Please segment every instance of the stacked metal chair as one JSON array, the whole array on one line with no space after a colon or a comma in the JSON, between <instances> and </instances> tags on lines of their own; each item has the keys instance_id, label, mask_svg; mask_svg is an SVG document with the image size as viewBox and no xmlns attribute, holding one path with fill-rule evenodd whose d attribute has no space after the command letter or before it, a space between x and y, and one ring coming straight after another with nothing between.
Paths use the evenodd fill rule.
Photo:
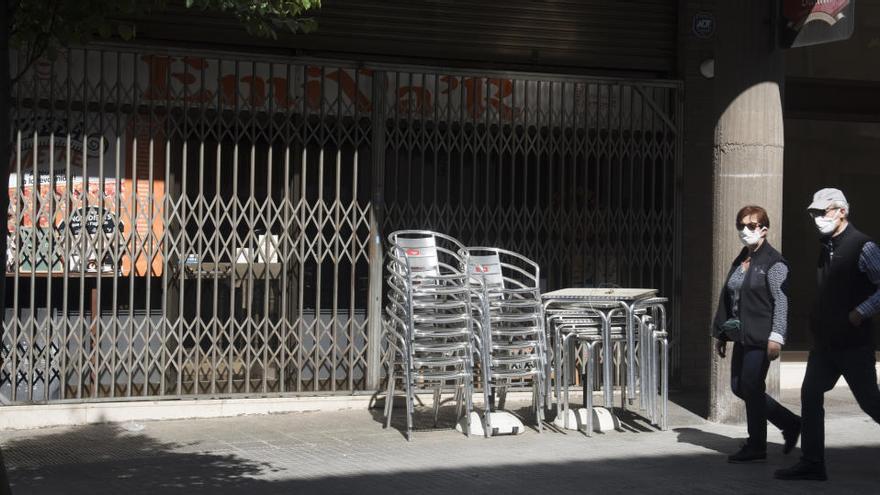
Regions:
<instances>
[{"instance_id":1,"label":"stacked metal chair","mask_svg":"<svg viewBox=\"0 0 880 495\"><path fill-rule=\"evenodd\" d=\"M479 344L475 342L472 313L472 291L470 278L466 272L466 248L451 237L430 231L407 230L390 233L387 268L388 293L385 320L385 334L389 349L387 362L388 370L388 391L385 410L386 427L390 426L396 382L399 375L402 379L406 403L406 438L411 440L416 390L431 390L434 394L434 419L436 425L442 392L452 389L456 396L458 417L468 418L463 424L464 432L469 435L473 388L473 358Z\"/></svg>"},{"instance_id":2,"label":"stacked metal chair","mask_svg":"<svg viewBox=\"0 0 880 495\"><path fill-rule=\"evenodd\" d=\"M539 283L539 268L537 264L518 253L492 247L469 247L465 253L476 301L474 309L477 320L475 327L479 333L477 341L481 346L479 351L485 409L482 421L485 436L503 433L520 433L522 426L518 419L506 412L495 410L495 397L503 404L503 398L510 389L530 387L533 395L532 406L538 430L542 430L546 380L548 363L543 311Z\"/></svg>"}]
</instances>

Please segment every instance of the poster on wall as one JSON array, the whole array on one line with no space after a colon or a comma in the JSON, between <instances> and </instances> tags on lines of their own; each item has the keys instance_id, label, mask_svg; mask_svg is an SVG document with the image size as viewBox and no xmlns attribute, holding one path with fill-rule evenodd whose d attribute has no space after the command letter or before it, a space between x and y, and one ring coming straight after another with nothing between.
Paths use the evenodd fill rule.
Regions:
<instances>
[{"instance_id":1,"label":"poster on wall","mask_svg":"<svg viewBox=\"0 0 880 495\"><path fill-rule=\"evenodd\" d=\"M66 123L47 114L30 114L26 122L14 121L16 128L22 130L20 141L16 140L9 167L8 194L10 199L7 221L8 240L6 258L6 271L24 273L61 273L66 269L72 272L109 273L121 271L122 267L109 253L125 251L118 247L125 225L118 210L122 188L119 180L112 172L101 174L99 160L102 149L106 163L111 163L112 153L106 136L84 137L80 129L67 127Z\"/></svg>"},{"instance_id":2,"label":"poster on wall","mask_svg":"<svg viewBox=\"0 0 880 495\"><path fill-rule=\"evenodd\" d=\"M855 0L782 0L781 5L781 18L782 22L781 31L781 47L786 48L793 48L820 44L849 39L853 34L855 27Z\"/></svg>"},{"instance_id":3,"label":"poster on wall","mask_svg":"<svg viewBox=\"0 0 880 495\"><path fill-rule=\"evenodd\" d=\"M13 123L22 136L15 140L9 166L7 227L6 272L28 275L83 273L107 276L114 274L161 275L163 263L158 246L143 242L143 238L159 238L164 227L158 206L164 197L164 181L132 180L127 165L135 155L140 160L136 177L148 176L149 161L143 158L149 155L148 141L139 141L136 148L131 137L134 131L124 123L109 122L108 129L123 129L124 136L117 137L110 132L97 136L85 136L80 128L67 126L67 122L78 120L67 115L62 121L48 114L33 113Z\"/></svg>"}]
</instances>

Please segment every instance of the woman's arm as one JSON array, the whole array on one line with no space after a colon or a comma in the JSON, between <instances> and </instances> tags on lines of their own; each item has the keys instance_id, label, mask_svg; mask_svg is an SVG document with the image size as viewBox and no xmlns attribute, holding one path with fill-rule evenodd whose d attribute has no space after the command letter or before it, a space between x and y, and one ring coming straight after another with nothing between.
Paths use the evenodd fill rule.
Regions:
<instances>
[{"instance_id":1,"label":"woman's arm","mask_svg":"<svg viewBox=\"0 0 880 495\"><path fill-rule=\"evenodd\" d=\"M772 320L772 325L769 340L784 345L787 334L788 297L784 291L783 286L787 279L789 271L785 263L777 262L768 271L767 277L770 294L774 300L774 312Z\"/></svg>"}]
</instances>

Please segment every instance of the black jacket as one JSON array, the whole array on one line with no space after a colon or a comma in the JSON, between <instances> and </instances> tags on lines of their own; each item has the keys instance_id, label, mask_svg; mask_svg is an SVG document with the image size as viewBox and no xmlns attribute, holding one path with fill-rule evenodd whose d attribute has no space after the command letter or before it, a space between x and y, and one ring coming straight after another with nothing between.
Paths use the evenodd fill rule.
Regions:
<instances>
[{"instance_id":1,"label":"black jacket","mask_svg":"<svg viewBox=\"0 0 880 495\"><path fill-rule=\"evenodd\" d=\"M739 294L739 319L741 323L742 334L740 343L749 346L766 346L772 329L775 302L770 292L767 274L770 268L778 262L787 263L780 253L765 240L763 244L752 256L749 268L745 275L742 288ZM721 325L732 316L733 300L727 289L727 284L731 275L749 255L749 249L745 247L734 261L722 287L721 294L713 326L713 337L725 340L729 340L721 331ZM787 280L782 287L782 291L787 294L788 286Z\"/></svg>"},{"instance_id":2,"label":"black jacket","mask_svg":"<svg viewBox=\"0 0 880 495\"><path fill-rule=\"evenodd\" d=\"M848 314L873 294L877 289L859 268L859 261L864 245L872 240L849 224L843 232L835 237L823 237L817 267L817 281L818 285L817 300L813 305L810 317L810 327L814 340L814 348L846 348L873 345L873 335L870 318L865 319L860 327L854 327L849 321Z\"/></svg>"}]
</instances>

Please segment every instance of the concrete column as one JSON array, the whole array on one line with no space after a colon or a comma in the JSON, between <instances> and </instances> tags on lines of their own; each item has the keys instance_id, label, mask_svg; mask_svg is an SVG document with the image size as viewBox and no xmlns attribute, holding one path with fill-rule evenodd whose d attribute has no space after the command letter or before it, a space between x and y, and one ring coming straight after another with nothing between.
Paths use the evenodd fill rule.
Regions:
<instances>
[{"instance_id":1,"label":"concrete column","mask_svg":"<svg viewBox=\"0 0 880 495\"><path fill-rule=\"evenodd\" d=\"M384 89L386 85L386 73L382 71L375 71L373 77L372 99L373 103L372 116L373 127L372 132L372 154L371 158L372 172L372 188L370 218L369 260L370 266L368 304L367 373L367 390L377 390L381 380L382 371L381 352L384 335L382 324L384 273L384 240L382 228L384 218L385 132L385 108Z\"/></svg>"},{"instance_id":2,"label":"concrete column","mask_svg":"<svg viewBox=\"0 0 880 495\"><path fill-rule=\"evenodd\" d=\"M757 204L766 208L771 220L770 243L781 250L783 155L784 141L781 95L784 73L782 52L774 47L774 3L763 0L718 1L716 8L718 27L715 49L715 113L717 120L715 125L712 164L712 179L713 206L711 236L712 278L712 300L717 301L730 263L742 247L734 231L735 214L739 208L747 204ZM744 420L744 404L729 391L730 357L722 360L713 353L710 370L709 418L714 421L737 422ZM779 395L778 361L771 368L767 391Z\"/></svg>"},{"instance_id":3,"label":"concrete column","mask_svg":"<svg viewBox=\"0 0 880 495\"><path fill-rule=\"evenodd\" d=\"M684 136L681 216L682 234L681 299L678 316L680 332L679 351L681 369L679 384L692 398L689 407L702 416L708 415L709 380L710 374L709 327L715 302L712 298L711 276L712 260L707 254L711 248L713 174L711 164L713 160L714 128L717 118L713 110L715 80L700 74L700 65L705 61L714 60L717 32L697 36L693 29L695 15L715 16L715 0L681 0L679 4L679 77L684 81Z\"/></svg>"}]
</instances>

